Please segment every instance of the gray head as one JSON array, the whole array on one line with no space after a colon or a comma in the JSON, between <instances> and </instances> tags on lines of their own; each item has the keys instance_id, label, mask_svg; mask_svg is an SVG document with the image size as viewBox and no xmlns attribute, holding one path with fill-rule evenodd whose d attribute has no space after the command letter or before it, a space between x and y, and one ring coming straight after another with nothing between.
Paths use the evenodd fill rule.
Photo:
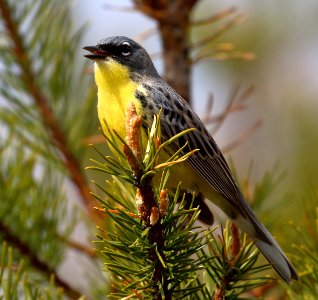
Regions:
<instances>
[{"instance_id":1,"label":"gray head","mask_svg":"<svg viewBox=\"0 0 318 300\"><path fill-rule=\"evenodd\" d=\"M122 36L114 36L102 40L98 42L96 46L87 46L82 49L87 50L92 53L84 56L93 60L106 60L110 57L120 63L128 67L131 72L136 74L157 77L159 76L154 66L150 57L144 48L140 45L134 41L126 37Z\"/></svg>"}]
</instances>

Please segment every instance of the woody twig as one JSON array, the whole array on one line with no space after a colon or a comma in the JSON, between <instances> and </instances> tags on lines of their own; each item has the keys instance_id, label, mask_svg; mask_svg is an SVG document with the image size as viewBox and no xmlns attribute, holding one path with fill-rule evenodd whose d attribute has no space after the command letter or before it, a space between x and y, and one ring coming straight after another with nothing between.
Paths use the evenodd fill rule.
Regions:
<instances>
[{"instance_id":1,"label":"woody twig","mask_svg":"<svg viewBox=\"0 0 318 300\"><path fill-rule=\"evenodd\" d=\"M148 176L145 180L141 180L144 173L142 162L142 146L140 143L140 131L142 123L142 118L137 114L135 105L132 102L128 104L126 112L126 145L123 146L125 155L135 177L136 193L136 203L139 214L146 227L150 228L148 236L149 243L151 247L149 251L149 259L154 262L157 262L153 275L152 280L156 282L161 281L166 276L163 264L158 258L158 253L164 260L165 256L163 252L164 243L163 228L160 222L160 220L167 208L167 194L162 190L160 197L161 203L160 208L152 187L152 177ZM166 298L164 299L171 299L168 289L168 277L163 282L162 288L165 290L164 294ZM160 293L155 299L162 299Z\"/></svg>"}]
</instances>

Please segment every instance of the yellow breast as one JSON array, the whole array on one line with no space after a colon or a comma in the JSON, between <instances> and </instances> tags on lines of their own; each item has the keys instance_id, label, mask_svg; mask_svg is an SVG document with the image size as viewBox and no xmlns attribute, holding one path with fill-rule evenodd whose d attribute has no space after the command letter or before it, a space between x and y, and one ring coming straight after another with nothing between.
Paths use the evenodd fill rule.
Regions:
<instances>
[{"instance_id":1,"label":"yellow breast","mask_svg":"<svg viewBox=\"0 0 318 300\"><path fill-rule=\"evenodd\" d=\"M134 102L138 113L140 113L140 105L135 96L135 92L139 85L131 79L128 68L118 63L112 59L108 60L98 61L95 64L95 78L98 89L98 115L103 131L107 134L105 123L106 121L110 129L115 129L124 139L125 135L125 116L127 104L132 101Z\"/></svg>"}]
</instances>

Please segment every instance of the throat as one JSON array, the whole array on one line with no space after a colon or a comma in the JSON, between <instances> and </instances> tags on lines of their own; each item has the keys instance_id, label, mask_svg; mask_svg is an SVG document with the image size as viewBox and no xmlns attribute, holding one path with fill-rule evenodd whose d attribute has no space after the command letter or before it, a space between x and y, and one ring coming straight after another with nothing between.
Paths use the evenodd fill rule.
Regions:
<instances>
[{"instance_id":1,"label":"throat","mask_svg":"<svg viewBox=\"0 0 318 300\"><path fill-rule=\"evenodd\" d=\"M109 60L111 61L106 61L96 62L94 70L95 72L95 78L98 89L107 90L112 93L117 93L121 90L125 88L132 83L132 81L129 70L127 67L113 60Z\"/></svg>"}]
</instances>

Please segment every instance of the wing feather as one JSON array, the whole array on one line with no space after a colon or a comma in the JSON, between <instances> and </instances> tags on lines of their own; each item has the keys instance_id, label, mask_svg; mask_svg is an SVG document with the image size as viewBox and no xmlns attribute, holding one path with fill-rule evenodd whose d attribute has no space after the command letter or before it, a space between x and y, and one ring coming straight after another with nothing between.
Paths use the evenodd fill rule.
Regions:
<instances>
[{"instance_id":1,"label":"wing feather","mask_svg":"<svg viewBox=\"0 0 318 300\"><path fill-rule=\"evenodd\" d=\"M185 153L190 150L199 149L197 153L188 158L188 162L195 171L214 189L233 206L239 209L242 205L242 196L232 176L228 166L220 150L210 134L207 130L202 122L186 101L181 98L176 92L162 81L158 87L152 84L152 88L148 90L157 105L158 109L162 108L161 122L163 139L168 139L185 129L194 128L198 129L189 133L180 138L173 146L175 151L188 142L189 148L184 150ZM164 88L161 87L164 83Z\"/></svg>"},{"instance_id":2,"label":"wing feather","mask_svg":"<svg viewBox=\"0 0 318 300\"><path fill-rule=\"evenodd\" d=\"M151 98L154 102L158 111L161 107L163 111L161 118L162 133L164 138L168 139L177 133L190 128L196 128L196 131L192 131L182 137L173 146L175 151L188 142L190 149L198 149L200 150L189 157L187 161L194 170L215 190L227 201L229 205L237 211L244 218L238 218L237 221L244 231L250 234L256 245L284 280L289 283L291 278L298 280L297 272L271 235L266 229L258 220L250 207L241 194L235 181L232 176L227 163L217 145L197 115L185 101L170 87L159 78L158 81L153 83L153 87L149 89ZM186 153L189 149L184 149ZM152 115L148 121L151 121Z\"/></svg>"}]
</instances>

